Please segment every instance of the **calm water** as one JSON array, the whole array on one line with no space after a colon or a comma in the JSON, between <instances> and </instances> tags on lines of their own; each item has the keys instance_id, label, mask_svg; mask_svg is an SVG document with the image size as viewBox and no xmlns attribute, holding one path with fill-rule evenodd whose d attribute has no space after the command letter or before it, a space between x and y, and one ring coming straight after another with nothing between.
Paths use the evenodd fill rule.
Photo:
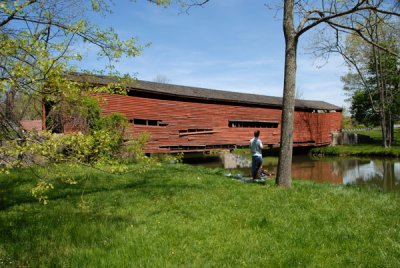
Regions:
<instances>
[{"instance_id":1,"label":"calm water","mask_svg":"<svg viewBox=\"0 0 400 268\"><path fill-rule=\"evenodd\" d=\"M393 191L400 191L400 160L366 159L359 159L340 157L341 158L313 159L306 155L293 156L292 169L292 177L300 179L310 180L318 182L327 182L337 184L349 184L381 189L386 192ZM264 158L263 168L276 173L277 165L277 158L269 158ZM232 173L237 172L250 177L250 168L246 167L246 163L241 163L242 168L232 168L232 163L228 163L228 167ZM214 161L200 164L211 167L224 167L224 163L217 158L214 158Z\"/></svg>"}]
</instances>

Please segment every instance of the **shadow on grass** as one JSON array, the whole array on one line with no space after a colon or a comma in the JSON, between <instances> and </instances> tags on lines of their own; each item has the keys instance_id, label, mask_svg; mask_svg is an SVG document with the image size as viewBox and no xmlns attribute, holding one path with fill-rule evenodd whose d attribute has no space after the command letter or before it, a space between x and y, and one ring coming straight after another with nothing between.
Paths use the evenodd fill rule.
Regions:
<instances>
[{"instance_id":1,"label":"shadow on grass","mask_svg":"<svg viewBox=\"0 0 400 268\"><path fill-rule=\"evenodd\" d=\"M85 181L83 176L77 185L70 185L57 182L55 189L49 194L49 204L45 206L40 205L30 194L30 189L36 183L27 171L23 170L7 179L0 180L0 238L1 244L15 248L7 250L11 252L21 252L21 266L28 266L25 262L25 252L41 255L43 251L47 251L49 241L55 247L52 251L55 255L48 258L62 258L65 244L81 247L97 245L103 245L104 241L112 241L113 234L123 228L135 228L147 223L148 219L158 213L165 213L165 210L152 210L154 200L168 199L187 190L204 191L208 186L191 179L175 177L177 172L169 172L164 169L152 170L139 176L95 176ZM149 208L137 214L133 208L141 202L147 203ZM83 193L84 199L83 205L88 201L88 207L81 206L81 197ZM187 213L186 217L191 218L191 214L184 210L179 213ZM0 260L8 256L1 256L2 249L0 244ZM63 240L56 243L54 239Z\"/></svg>"},{"instance_id":2,"label":"shadow on grass","mask_svg":"<svg viewBox=\"0 0 400 268\"><path fill-rule=\"evenodd\" d=\"M164 170L152 170L141 175L140 178L127 175L113 175L98 173L93 175L89 178L82 175L76 177L78 183L74 185L68 184L58 180L53 181L54 189L48 192L48 198L49 202L68 198L72 199L99 193L109 193L131 189L135 189L148 198L152 198L156 196L160 197L164 196L171 197L186 189L204 189L203 185L190 183L186 181L184 182L167 177L170 175ZM29 170L18 170L15 174L7 179L0 180L0 211L4 210L17 205L33 203L39 203L31 194L31 190L37 181L33 175Z\"/></svg>"}]
</instances>

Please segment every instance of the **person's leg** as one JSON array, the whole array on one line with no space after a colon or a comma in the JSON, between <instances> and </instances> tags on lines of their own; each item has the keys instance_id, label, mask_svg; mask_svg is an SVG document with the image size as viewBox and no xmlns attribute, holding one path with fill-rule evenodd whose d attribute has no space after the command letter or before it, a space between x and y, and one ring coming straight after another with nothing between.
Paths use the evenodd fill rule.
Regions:
<instances>
[{"instance_id":1,"label":"person's leg","mask_svg":"<svg viewBox=\"0 0 400 268\"><path fill-rule=\"evenodd\" d=\"M256 178L259 179L261 174L262 158L263 157L256 157L258 158L257 167L257 171Z\"/></svg>"},{"instance_id":2,"label":"person's leg","mask_svg":"<svg viewBox=\"0 0 400 268\"><path fill-rule=\"evenodd\" d=\"M252 178L255 179L256 173L256 157L254 156L252 156L252 169L251 167L252 174Z\"/></svg>"},{"instance_id":3,"label":"person's leg","mask_svg":"<svg viewBox=\"0 0 400 268\"><path fill-rule=\"evenodd\" d=\"M261 170L262 164L262 157L256 157L256 168L255 177L252 178L255 179L259 179L260 177Z\"/></svg>"}]
</instances>

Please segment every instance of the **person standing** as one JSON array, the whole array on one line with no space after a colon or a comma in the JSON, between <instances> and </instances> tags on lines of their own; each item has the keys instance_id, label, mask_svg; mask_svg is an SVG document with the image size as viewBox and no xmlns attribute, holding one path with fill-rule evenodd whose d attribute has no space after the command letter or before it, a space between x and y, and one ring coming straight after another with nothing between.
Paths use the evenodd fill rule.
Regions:
<instances>
[{"instance_id":1,"label":"person standing","mask_svg":"<svg viewBox=\"0 0 400 268\"><path fill-rule=\"evenodd\" d=\"M260 172L262 164L262 153L263 145L261 139L259 139L260 132L261 131L258 130L254 131L254 136L250 141L250 149L252 157L252 176L253 180L258 179L260 175Z\"/></svg>"}]
</instances>

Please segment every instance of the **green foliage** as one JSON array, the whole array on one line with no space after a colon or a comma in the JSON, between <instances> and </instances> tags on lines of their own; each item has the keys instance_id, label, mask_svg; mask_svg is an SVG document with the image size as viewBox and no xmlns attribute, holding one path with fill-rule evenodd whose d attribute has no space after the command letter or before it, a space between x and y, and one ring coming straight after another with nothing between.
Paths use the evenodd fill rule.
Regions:
<instances>
[{"instance_id":1,"label":"green foliage","mask_svg":"<svg viewBox=\"0 0 400 268\"><path fill-rule=\"evenodd\" d=\"M47 132L33 133L26 135L24 140L19 139L8 141L5 146L0 147L0 152L4 166L1 172L5 173L20 167L33 167L39 165L47 170L41 174L35 173L39 180L38 184L32 189L32 195L45 204L47 203L47 197L46 192L54 188L52 182L52 176L61 176L57 174L63 174L63 170L58 170L58 165L82 165L103 170L108 173L118 173L127 172L127 167L123 164L133 162L140 163L144 173L148 166L156 164L154 160L149 158L144 155L143 150L144 146L148 139L148 135L142 135L124 145L124 133L127 122L126 118L119 114L113 114L97 119L96 128L91 130L85 134L80 132L68 134L59 134ZM76 181L69 177L64 180L71 183Z\"/></svg>"},{"instance_id":2,"label":"green foliage","mask_svg":"<svg viewBox=\"0 0 400 268\"><path fill-rule=\"evenodd\" d=\"M0 150L1 154L5 156L8 163L5 167L13 168L27 166L31 163L61 163L69 161L74 162L80 162L89 164L94 163L104 158L111 158L117 147L115 137L110 133L104 130L94 131L87 135L81 133L63 134L56 134L47 132L43 132L35 134L33 133L23 141L19 140L9 141Z\"/></svg>"},{"instance_id":3,"label":"green foliage","mask_svg":"<svg viewBox=\"0 0 400 268\"><path fill-rule=\"evenodd\" d=\"M374 127L380 125L380 116L371 104L370 95L364 91L355 91L352 97L351 110L352 118L356 120L356 122L366 125L368 127Z\"/></svg>"},{"instance_id":4,"label":"green foliage","mask_svg":"<svg viewBox=\"0 0 400 268\"><path fill-rule=\"evenodd\" d=\"M57 171L60 164L77 165L85 165L112 173L128 172L125 163L136 162L144 172L148 166L157 165L154 161L143 154L143 148L148 136L143 135L124 145L124 137L127 120L120 115L114 114L102 117L96 100L90 94L100 92L125 94L126 83L133 81L129 75L122 76L114 67L114 63L124 56L133 57L140 55L143 45L137 43L136 38L121 39L113 28L102 28L88 20L87 13L96 12L105 15L111 12L110 6L111 0L71 0L67 1L51 0L45 1L27 0L23 1L0 1L0 100L5 102L0 107L0 139L7 144L0 148L0 159L1 171L5 173L19 167L31 167L39 166L49 170L36 175L39 179L31 194L46 204L47 197L46 192L54 187L51 176L57 177L63 171ZM88 43L99 57L108 59L108 65L98 67L106 71L108 75L118 77L117 82L103 86L87 83L79 83L72 81L71 77L77 69L72 63L82 60L81 47L82 43ZM24 132L20 125L20 119L24 117L22 110L15 107L22 104L19 100L21 96L33 103L39 104L39 116L44 119L47 132L39 133ZM157 5L166 7L173 2L183 3L183 1L159 0L147 0ZM54 134L63 132L65 125L82 132L64 135ZM76 183L74 179L67 177L64 182Z\"/></svg>"},{"instance_id":5,"label":"green foliage","mask_svg":"<svg viewBox=\"0 0 400 268\"><path fill-rule=\"evenodd\" d=\"M61 116L63 116L65 121L72 122L80 127L82 130L87 132L90 129L94 128L98 123L100 119L100 107L98 104L98 99L92 96L83 94L79 91L74 92L67 95L64 93L61 97L59 105L54 105L50 108Z\"/></svg>"},{"instance_id":6,"label":"green foliage","mask_svg":"<svg viewBox=\"0 0 400 268\"><path fill-rule=\"evenodd\" d=\"M185 153L178 153L176 154L158 154L154 155L161 163L174 164L178 164L183 162L184 154Z\"/></svg>"},{"instance_id":7,"label":"green foliage","mask_svg":"<svg viewBox=\"0 0 400 268\"><path fill-rule=\"evenodd\" d=\"M221 171L183 165L164 164L159 166L154 166L145 173L131 173L121 176L111 175L93 170L89 172L81 167L75 168L64 167L64 172L73 174L78 184L56 185L61 189L47 193L50 201L47 206L40 206L26 192L36 184L28 170L22 169L12 175L0 177L0 266L11 267L221 267L347 267L351 266L372 267L398 267L400 263L399 254L400 233L399 224L400 195L396 193L385 194L377 191L344 186L336 186L295 180L291 189L277 188L271 180L264 186L240 183L222 176ZM82 196L82 184L86 190Z\"/></svg>"},{"instance_id":8,"label":"green foliage","mask_svg":"<svg viewBox=\"0 0 400 268\"><path fill-rule=\"evenodd\" d=\"M376 13L372 13L364 17L362 23L368 31L368 36L374 44L367 42L357 34L350 34L347 36L345 49L341 52L349 66L349 73L342 77L344 84L344 90L348 93L351 104L350 111L353 119L362 124L369 126L384 126L384 133L383 144L386 148L391 145L390 137L392 124L400 117L400 95L399 54L398 23L390 20L386 21L378 16Z\"/></svg>"},{"instance_id":9,"label":"green foliage","mask_svg":"<svg viewBox=\"0 0 400 268\"><path fill-rule=\"evenodd\" d=\"M127 120L120 115L101 117L97 99L91 96L92 92L124 93L124 84L132 80L126 75L115 83L103 86L81 84L70 80L68 75L76 68L70 62L82 60L82 55L73 49L78 42L87 42L98 48L98 55L109 59L109 72L118 75L111 64L124 56L132 57L139 55L142 48L135 39L121 40L113 29L102 29L88 20L85 14L92 11L103 13L111 12L107 0L80 1L82 0L66 1L2 1L0 7L0 99L5 101L0 107L0 137L7 144L0 148L0 158L2 171L8 173L15 168L40 166L49 169L45 172L37 173L38 183L32 190L32 194L45 204L47 197L45 193L53 187L50 176L57 176L57 165L64 164L74 165L78 164L98 168L107 167L107 172L121 172L127 169L116 164L121 152ZM46 118L46 125L48 132L36 133L22 132L18 121L23 117L22 110L16 108L20 103L21 96L33 103L39 103L39 114ZM57 134L52 132L62 133L66 124L83 132L64 135ZM65 181L75 182L66 177ZM41 104L45 110L43 114Z\"/></svg>"},{"instance_id":10,"label":"green foliage","mask_svg":"<svg viewBox=\"0 0 400 268\"><path fill-rule=\"evenodd\" d=\"M54 189L54 188L53 184L40 180L38 183L35 187L32 188L31 192L33 197L35 197L40 202L46 205L48 202L48 198L47 193L50 189Z\"/></svg>"},{"instance_id":11,"label":"green foliage","mask_svg":"<svg viewBox=\"0 0 400 268\"><path fill-rule=\"evenodd\" d=\"M356 120L354 116L349 116L343 115L342 119L343 129L347 129L362 128L366 128L367 126L363 124L361 124Z\"/></svg>"},{"instance_id":12,"label":"green foliage","mask_svg":"<svg viewBox=\"0 0 400 268\"><path fill-rule=\"evenodd\" d=\"M109 63L107 67L109 74L120 75L114 70L113 63L123 56L133 57L139 55L142 48L134 38L121 40L113 28L102 29L88 20L86 14L90 12L110 13L109 0L102 0L84 1L80 0L66 1L48 0L50 1L2 1L0 7L0 98L5 104L0 106L0 136L6 139L23 138L24 134L19 126L19 121L22 117L22 112L17 107L20 96L24 96L32 102L45 104L46 112L43 116L47 117L48 130L60 132L60 117L69 116L77 120L76 124L84 125L87 131L98 111L91 109L93 106L89 98L81 98L82 85L78 85L66 79L67 74L77 69L70 62L82 60L82 56L79 51L73 51L79 42L87 42L97 47L99 57L106 57ZM125 76L118 83L101 87L91 86L87 92L94 91L106 91L111 92L123 90L124 82L131 79ZM88 122L78 121L86 118Z\"/></svg>"},{"instance_id":13,"label":"green foliage","mask_svg":"<svg viewBox=\"0 0 400 268\"><path fill-rule=\"evenodd\" d=\"M112 114L102 116L102 117L98 119L93 128L99 130L104 130L113 132L122 133L123 134L128 125L128 121L126 117L123 115L119 113L110 113Z\"/></svg>"},{"instance_id":14,"label":"green foliage","mask_svg":"<svg viewBox=\"0 0 400 268\"><path fill-rule=\"evenodd\" d=\"M131 139L124 144L122 148L122 157L126 162L131 163L136 163L141 161L146 158L146 157L144 153L144 148L146 144L150 137L151 136L147 133L143 133L134 139Z\"/></svg>"}]
</instances>

